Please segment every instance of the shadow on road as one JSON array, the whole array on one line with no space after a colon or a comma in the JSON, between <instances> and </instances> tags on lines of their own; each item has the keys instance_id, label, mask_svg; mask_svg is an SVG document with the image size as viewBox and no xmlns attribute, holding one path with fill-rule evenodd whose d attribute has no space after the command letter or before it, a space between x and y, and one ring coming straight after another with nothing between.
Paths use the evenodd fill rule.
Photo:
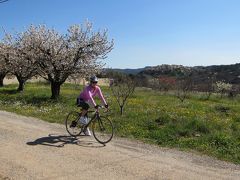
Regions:
<instances>
[{"instance_id":1,"label":"shadow on road","mask_svg":"<svg viewBox=\"0 0 240 180\"><path fill-rule=\"evenodd\" d=\"M98 143L93 141L85 140L84 139L85 136L81 136L81 140L75 137L64 135L59 135L49 134L48 136L39 138L32 142L28 142L25 144L30 145L42 145L56 147L64 147L64 145L69 144L73 144L78 145L83 147L87 147L96 148L104 147L104 145Z\"/></svg>"}]
</instances>

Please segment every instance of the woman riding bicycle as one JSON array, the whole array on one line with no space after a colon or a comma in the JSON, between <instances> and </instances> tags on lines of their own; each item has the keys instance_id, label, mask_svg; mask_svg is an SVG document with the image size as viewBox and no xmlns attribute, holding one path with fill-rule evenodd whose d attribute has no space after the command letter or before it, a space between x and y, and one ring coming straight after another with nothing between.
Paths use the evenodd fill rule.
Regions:
<instances>
[{"instance_id":1,"label":"woman riding bicycle","mask_svg":"<svg viewBox=\"0 0 240 180\"><path fill-rule=\"evenodd\" d=\"M80 119L80 123L85 124L89 123L88 122L88 118L85 116L87 112L91 105L95 107L95 109L98 109L98 105L96 103L93 98L94 97L97 95L101 100L102 102L105 106L105 108L108 108L108 105L103 95L99 86L97 86L98 80L99 79L95 76L92 76L90 79L90 84L84 88L84 89L80 94L77 99L77 105L78 107L82 107L82 110ZM90 132L89 128L86 128L85 135L91 136L91 132Z\"/></svg>"}]
</instances>

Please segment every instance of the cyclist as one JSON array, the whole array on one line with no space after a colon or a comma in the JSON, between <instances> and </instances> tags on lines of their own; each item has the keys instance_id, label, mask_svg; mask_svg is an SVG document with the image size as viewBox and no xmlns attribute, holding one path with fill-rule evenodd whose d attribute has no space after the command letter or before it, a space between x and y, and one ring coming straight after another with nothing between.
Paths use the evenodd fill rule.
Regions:
<instances>
[{"instance_id":1,"label":"cyclist","mask_svg":"<svg viewBox=\"0 0 240 180\"><path fill-rule=\"evenodd\" d=\"M80 119L80 123L85 124L89 123L88 122L88 118L85 116L87 112L91 105L95 107L95 109L98 109L99 106L96 103L93 98L94 97L97 95L101 100L105 107L106 108L108 108L108 105L103 95L99 86L97 86L98 80L99 79L95 76L91 76L93 77L90 77L90 84L84 88L84 89L80 94L77 99L77 105L78 107L82 107L82 110ZM91 132L90 131L87 127L84 133L86 135L91 136Z\"/></svg>"}]
</instances>

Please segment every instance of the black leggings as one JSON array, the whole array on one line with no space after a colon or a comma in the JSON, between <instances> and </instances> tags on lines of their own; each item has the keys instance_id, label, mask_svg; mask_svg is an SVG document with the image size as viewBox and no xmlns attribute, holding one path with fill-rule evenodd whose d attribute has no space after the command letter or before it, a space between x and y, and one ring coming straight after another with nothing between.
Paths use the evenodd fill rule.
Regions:
<instances>
[{"instance_id":1,"label":"black leggings","mask_svg":"<svg viewBox=\"0 0 240 180\"><path fill-rule=\"evenodd\" d=\"M82 107L84 110L88 110L90 108L89 104L84 101L83 99L79 98L77 98L77 105L78 107Z\"/></svg>"}]
</instances>

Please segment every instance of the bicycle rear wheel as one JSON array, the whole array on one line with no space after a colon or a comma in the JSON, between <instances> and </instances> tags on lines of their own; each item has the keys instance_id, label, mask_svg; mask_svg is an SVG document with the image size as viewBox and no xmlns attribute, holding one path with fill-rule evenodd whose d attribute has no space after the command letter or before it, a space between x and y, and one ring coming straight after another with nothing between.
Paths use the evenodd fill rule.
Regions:
<instances>
[{"instance_id":1,"label":"bicycle rear wheel","mask_svg":"<svg viewBox=\"0 0 240 180\"><path fill-rule=\"evenodd\" d=\"M111 121L106 117L102 117L102 116L93 121L92 129L94 138L100 143L103 144L105 144L112 140L113 134L113 125Z\"/></svg>"},{"instance_id":2,"label":"bicycle rear wheel","mask_svg":"<svg viewBox=\"0 0 240 180\"><path fill-rule=\"evenodd\" d=\"M72 112L69 113L66 118L65 123L66 129L68 133L72 136L76 136L80 135L82 127L81 129L81 126L79 122L80 116L81 115L77 112L72 111Z\"/></svg>"}]
</instances>

